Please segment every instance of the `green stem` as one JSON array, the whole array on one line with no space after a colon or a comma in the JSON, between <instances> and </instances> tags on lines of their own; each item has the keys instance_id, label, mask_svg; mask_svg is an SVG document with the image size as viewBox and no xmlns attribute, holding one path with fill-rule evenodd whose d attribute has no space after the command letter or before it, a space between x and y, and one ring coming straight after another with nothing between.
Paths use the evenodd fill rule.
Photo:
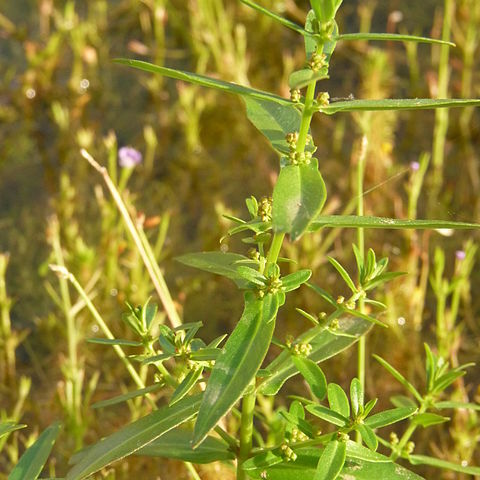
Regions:
<instances>
[{"instance_id":1,"label":"green stem","mask_svg":"<svg viewBox=\"0 0 480 480\"><path fill-rule=\"evenodd\" d=\"M391 453L390 458L395 462L404 450L408 442L418 426L418 425L411 422L402 436L399 442ZM424 413L427 409L427 402L423 402L418 411L418 414Z\"/></svg>"},{"instance_id":2,"label":"green stem","mask_svg":"<svg viewBox=\"0 0 480 480\"><path fill-rule=\"evenodd\" d=\"M445 151L446 135L448 129L449 117L448 109L437 109L435 113L435 123L432 160L433 166L432 191L430 196L431 202L430 208L435 208L443 180L443 175ZM440 56L438 72L438 89L437 98L448 98L448 86L450 70L449 67L449 45L444 44L440 46ZM454 13L455 4L454 0L445 0L444 5L442 36L442 40L446 41L450 41L452 21Z\"/></svg>"},{"instance_id":3,"label":"green stem","mask_svg":"<svg viewBox=\"0 0 480 480\"><path fill-rule=\"evenodd\" d=\"M308 133L310 126L313 114L312 108L314 101L315 94L316 82L314 82L308 85L305 97L305 102L302 113L301 123L299 131L299 136L297 142L297 146L296 151L302 153L300 152L304 152L307 140Z\"/></svg>"},{"instance_id":4,"label":"green stem","mask_svg":"<svg viewBox=\"0 0 480 480\"><path fill-rule=\"evenodd\" d=\"M240 432L240 444L237 467L237 480L243 480L246 478L246 474L242 469L242 464L249 456L252 446L253 424L254 411L256 399L254 385L251 385L251 392L244 396L242 402L242 410Z\"/></svg>"},{"instance_id":5,"label":"green stem","mask_svg":"<svg viewBox=\"0 0 480 480\"><path fill-rule=\"evenodd\" d=\"M364 216L364 198L363 194L364 190L364 178L365 166L368 148L368 138L365 133L362 137L360 152L358 159L356 183L357 197L357 216ZM358 343L357 358L357 375L363 390L365 389L366 354L366 336L361 336ZM365 253L364 228L357 228L357 246L363 260L365 257ZM358 303L358 309L361 313L365 313L364 298L359 298ZM360 434L357 430L356 438L357 442L361 444L362 440Z\"/></svg>"},{"instance_id":6,"label":"green stem","mask_svg":"<svg viewBox=\"0 0 480 480\"><path fill-rule=\"evenodd\" d=\"M249 457L252 446L253 426L254 409L256 400L255 385L252 385L252 391L243 397L242 406L240 438L240 444L237 467L237 480L243 480L247 477L241 467L242 463ZM312 82L307 88L303 109L296 150L298 152L304 152L307 142L308 134L312 118L314 112L312 108L314 101L316 82ZM276 264L285 237L285 233L276 232L273 237L267 257L266 270L271 265Z\"/></svg>"}]
</instances>

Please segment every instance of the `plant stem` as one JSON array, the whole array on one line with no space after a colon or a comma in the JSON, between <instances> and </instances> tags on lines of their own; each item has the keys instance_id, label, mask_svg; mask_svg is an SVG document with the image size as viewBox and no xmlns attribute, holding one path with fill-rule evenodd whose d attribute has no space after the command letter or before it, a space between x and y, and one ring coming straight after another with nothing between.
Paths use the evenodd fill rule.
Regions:
<instances>
[{"instance_id":1,"label":"plant stem","mask_svg":"<svg viewBox=\"0 0 480 480\"><path fill-rule=\"evenodd\" d=\"M395 449L391 452L390 458L395 462L402 453L406 446L409 440L415 431L418 425L411 422L402 436L400 440ZM427 409L425 400L421 405L418 411L418 414L424 413Z\"/></svg>"},{"instance_id":2,"label":"plant stem","mask_svg":"<svg viewBox=\"0 0 480 480\"><path fill-rule=\"evenodd\" d=\"M362 136L360 152L358 159L356 184L357 194L357 216L364 216L364 198L363 194L364 188L364 176L365 166L368 148L368 138L366 134ZM365 389L366 352L366 336L364 335L360 337L358 344L357 357L357 375L363 390ZM357 246L363 260L365 257L364 232L364 228L357 228ZM364 299L360 297L358 301L358 309L361 313L365 313ZM362 440L360 434L357 430L356 438L357 442L361 444Z\"/></svg>"},{"instance_id":3,"label":"plant stem","mask_svg":"<svg viewBox=\"0 0 480 480\"><path fill-rule=\"evenodd\" d=\"M301 123L299 131L299 136L297 141L297 145L296 152L304 152L307 140L308 132L310 128L311 120L313 115L312 108L314 100L315 95L316 81L308 85L305 97L305 102L302 113Z\"/></svg>"},{"instance_id":4,"label":"plant stem","mask_svg":"<svg viewBox=\"0 0 480 480\"><path fill-rule=\"evenodd\" d=\"M267 258L267 267L271 265L276 263L285 237L285 233L275 233L271 243Z\"/></svg>"},{"instance_id":5,"label":"plant stem","mask_svg":"<svg viewBox=\"0 0 480 480\"><path fill-rule=\"evenodd\" d=\"M256 397L254 385L253 384L248 388L251 388L251 392L246 394L243 398L242 403L242 410L240 432L240 446L237 467L237 480L243 480L247 477L245 473L241 468L243 463L248 457L250 453L252 445L253 423L254 412Z\"/></svg>"},{"instance_id":6,"label":"plant stem","mask_svg":"<svg viewBox=\"0 0 480 480\"><path fill-rule=\"evenodd\" d=\"M435 112L435 123L432 160L433 167L432 190L430 197L431 201L430 210L436 207L436 203L438 198L443 180L443 176L446 136L448 127L449 117L448 109L437 109ZM438 87L437 98L448 98L449 66L449 45L443 43L440 47L440 56L438 72ZM455 4L454 0L445 0L444 5L442 33L442 40L447 42L450 41L452 21Z\"/></svg>"},{"instance_id":7,"label":"plant stem","mask_svg":"<svg viewBox=\"0 0 480 480\"><path fill-rule=\"evenodd\" d=\"M150 245L148 243L148 249L145 248L148 241L143 240L128 211L117 189L111 180L105 167L100 166L86 150L82 149L81 154L102 176L119 210L139 252L150 276L153 284L161 301L172 326L177 327L182 323L162 274L154 258L152 258Z\"/></svg>"}]
</instances>

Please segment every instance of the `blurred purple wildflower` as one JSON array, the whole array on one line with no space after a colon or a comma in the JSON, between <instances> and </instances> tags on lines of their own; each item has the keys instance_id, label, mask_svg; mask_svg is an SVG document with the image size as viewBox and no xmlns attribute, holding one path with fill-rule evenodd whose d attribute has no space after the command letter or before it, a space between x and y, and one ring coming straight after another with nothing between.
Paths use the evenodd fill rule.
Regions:
<instances>
[{"instance_id":1,"label":"blurred purple wildflower","mask_svg":"<svg viewBox=\"0 0 480 480\"><path fill-rule=\"evenodd\" d=\"M137 150L130 146L126 146L120 148L118 152L119 165L123 168L133 168L138 165L142 162L142 154Z\"/></svg>"},{"instance_id":2,"label":"blurred purple wildflower","mask_svg":"<svg viewBox=\"0 0 480 480\"><path fill-rule=\"evenodd\" d=\"M410 167L412 171L418 171L420 167L420 166L419 162L415 161L413 161L410 163Z\"/></svg>"},{"instance_id":3,"label":"blurred purple wildflower","mask_svg":"<svg viewBox=\"0 0 480 480\"><path fill-rule=\"evenodd\" d=\"M457 250L455 253L456 258L461 261L462 259L463 261L466 257L466 252L462 250Z\"/></svg>"}]
</instances>

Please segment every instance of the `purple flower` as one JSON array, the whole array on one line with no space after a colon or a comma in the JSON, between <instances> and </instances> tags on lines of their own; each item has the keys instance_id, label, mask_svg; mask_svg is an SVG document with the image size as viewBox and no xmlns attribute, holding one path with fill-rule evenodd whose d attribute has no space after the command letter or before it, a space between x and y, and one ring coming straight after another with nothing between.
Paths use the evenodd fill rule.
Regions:
<instances>
[{"instance_id":1,"label":"purple flower","mask_svg":"<svg viewBox=\"0 0 480 480\"><path fill-rule=\"evenodd\" d=\"M412 171L418 171L420 167L420 166L419 162L415 161L413 161L410 163L410 167Z\"/></svg>"},{"instance_id":2,"label":"purple flower","mask_svg":"<svg viewBox=\"0 0 480 480\"><path fill-rule=\"evenodd\" d=\"M118 152L119 165L123 168L133 168L138 165L142 162L142 154L137 150L130 146L126 146L120 148Z\"/></svg>"},{"instance_id":3,"label":"purple flower","mask_svg":"<svg viewBox=\"0 0 480 480\"><path fill-rule=\"evenodd\" d=\"M466 257L466 252L462 250L457 250L455 253L457 260L464 260Z\"/></svg>"}]
</instances>

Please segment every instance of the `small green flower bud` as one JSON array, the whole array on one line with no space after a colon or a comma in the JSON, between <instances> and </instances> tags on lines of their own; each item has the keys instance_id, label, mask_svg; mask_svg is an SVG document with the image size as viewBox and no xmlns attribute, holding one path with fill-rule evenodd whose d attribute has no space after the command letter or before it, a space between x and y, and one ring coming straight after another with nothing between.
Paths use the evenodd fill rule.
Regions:
<instances>
[{"instance_id":1,"label":"small green flower bud","mask_svg":"<svg viewBox=\"0 0 480 480\"><path fill-rule=\"evenodd\" d=\"M298 132L289 132L291 133L287 133L285 138L287 143L292 147L296 146L296 144L298 140Z\"/></svg>"},{"instance_id":2,"label":"small green flower bud","mask_svg":"<svg viewBox=\"0 0 480 480\"><path fill-rule=\"evenodd\" d=\"M334 331L338 329L339 327L339 323L338 319L334 319L331 323L330 325L330 329Z\"/></svg>"},{"instance_id":3,"label":"small green flower bud","mask_svg":"<svg viewBox=\"0 0 480 480\"><path fill-rule=\"evenodd\" d=\"M354 301L350 301L345 304L345 307L350 310L354 310L356 306L355 302Z\"/></svg>"},{"instance_id":4,"label":"small green flower bud","mask_svg":"<svg viewBox=\"0 0 480 480\"><path fill-rule=\"evenodd\" d=\"M338 305L339 304L343 304L345 300L345 297L340 295L341 296L338 296L336 301Z\"/></svg>"},{"instance_id":5,"label":"small green flower bud","mask_svg":"<svg viewBox=\"0 0 480 480\"><path fill-rule=\"evenodd\" d=\"M390 435L390 443L393 445L397 445L399 443L399 439L397 434L395 432L391 432Z\"/></svg>"},{"instance_id":6,"label":"small green flower bud","mask_svg":"<svg viewBox=\"0 0 480 480\"><path fill-rule=\"evenodd\" d=\"M290 89L291 100L296 103L299 103L301 100L301 91L298 89L292 89L291 91Z\"/></svg>"},{"instance_id":7,"label":"small green flower bud","mask_svg":"<svg viewBox=\"0 0 480 480\"><path fill-rule=\"evenodd\" d=\"M314 52L311 57L307 65L312 71L317 72L321 70L322 68L326 66L326 55L322 53Z\"/></svg>"},{"instance_id":8,"label":"small green flower bud","mask_svg":"<svg viewBox=\"0 0 480 480\"><path fill-rule=\"evenodd\" d=\"M329 92L320 92L317 96L316 101L317 99L317 103L321 106L328 106L330 97L328 93Z\"/></svg>"},{"instance_id":9,"label":"small green flower bud","mask_svg":"<svg viewBox=\"0 0 480 480\"><path fill-rule=\"evenodd\" d=\"M415 443L413 441L409 441L406 445L405 450L407 454L412 454L415 448Z\"/></svg>"}]
</instances>

